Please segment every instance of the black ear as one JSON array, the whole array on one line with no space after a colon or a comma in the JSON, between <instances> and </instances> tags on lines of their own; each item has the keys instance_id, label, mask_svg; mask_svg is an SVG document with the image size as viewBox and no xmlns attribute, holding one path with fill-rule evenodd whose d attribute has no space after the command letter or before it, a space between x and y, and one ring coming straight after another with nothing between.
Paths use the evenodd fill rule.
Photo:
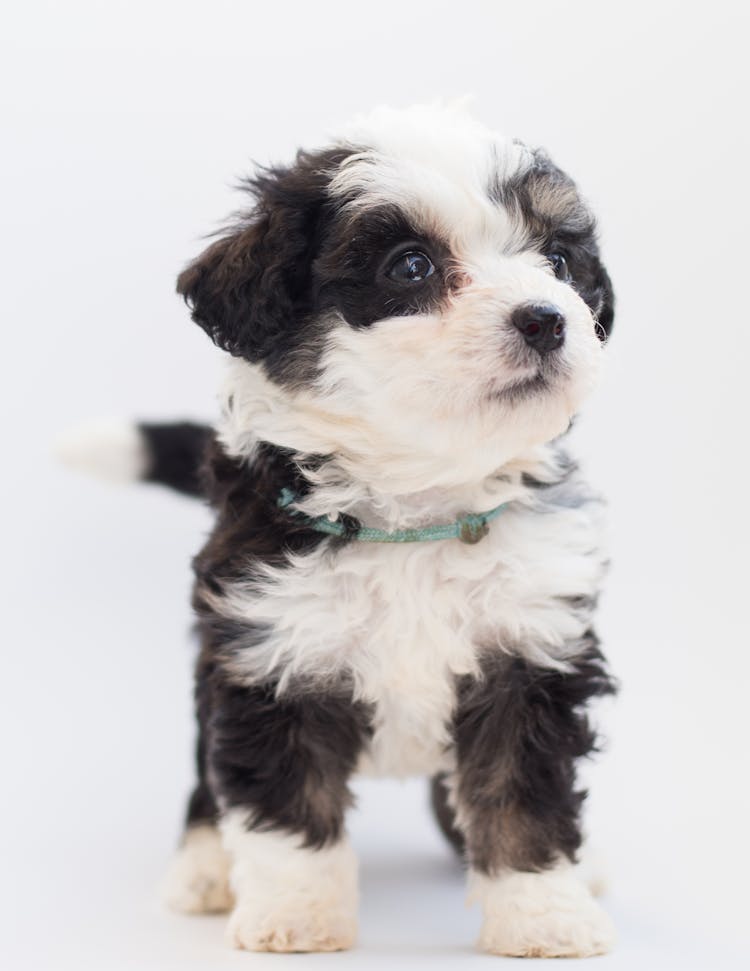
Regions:
<instances>
[{"instance_id":1,"label":"black ear","mask_svg":"<svg viewBox=\"0 0 750 971\"><path fill-rule=\"evenodd\" d=\"M602 341L606 340L612 331L614 319L615 299L612 285L608 272L600 260L598 247L595 237L591 236L585 243L568 247L572 255L573 277L574 287L591 310L597 322L597 333Z\"/></svg>"},{"instance_id":2,"label":"black ear","mask_svg":"<svg viewBox=\"0 0 750 971\"><path fill-rule=\"evenodd\" d=\"M245 184L244 188L256 198L256 206L240 219L235 228L214 243L180 274L176 287L191 309L193 318L221 349L255 362L263 360L272 355L282 333L295 329L310 309L310 268L320 234L320 223L327 204L327 188L332 173L349 152L332 150L318 153L300 153L292 167L265 170Z\"/></svg>"},{"instance_id":3,"label":"black ear","mask_svg":"<svg viewBox=\"0 0 750 971\"><path fill-rule=\"evenodd\" d=\"M596 314L596 318L603 334L599 334L604 341L611 334L614 322L615 298L613 287L608 273L605 267L599 261L593 284L594 291L592 305Z\"/></svg>"},{"instance_id":4,"label":"black ear","mask_svg":"<svg viewBox=\"0 0 750 971\"><path fill-rule=\"evenodd\" d=\"M215 242L179 275L176 288L191 309L192 319L201 326L217 345L232 354L258 361L267 355L275 335L283 322L290 320L293 299L284 270L286 256L293 262L295 253L286 250L281 239L275 242L269 233L269 219L260 215L248 225Z\"/></svg>"},{"instance_id":5,"label":"black ear","mask_svg":"<svg viewBox=\"0 0 750 971\"><path fill-rule=\"evenodd\" d=\"M176 290L184 297L192 312L192 319L201 326L218 346L232 354L254 361L262 360L270 354L282 330L293 327L302 302L308 263L305 212L286 205L269 212L261 203L237 229L214 243L180 274Z\"/></svg>"}]
</instances>

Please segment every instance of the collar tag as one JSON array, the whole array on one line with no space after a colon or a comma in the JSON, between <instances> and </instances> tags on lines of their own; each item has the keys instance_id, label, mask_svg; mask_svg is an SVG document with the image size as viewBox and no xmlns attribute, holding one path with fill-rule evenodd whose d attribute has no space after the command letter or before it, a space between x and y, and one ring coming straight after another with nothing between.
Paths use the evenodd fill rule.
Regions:
<instances>
[{"instance_id":1,"label":"collar tag","mask_svg":"<svg viewBox=\"0 0 750 971\"><path fill-rule=\"evenodd\" d=\"M459 527L458 537L462 543L471 545L476 544L488 534L489 528L485 518L481 516L467 516L462 518L458 521Z\"/></svg>"}]
</instances>

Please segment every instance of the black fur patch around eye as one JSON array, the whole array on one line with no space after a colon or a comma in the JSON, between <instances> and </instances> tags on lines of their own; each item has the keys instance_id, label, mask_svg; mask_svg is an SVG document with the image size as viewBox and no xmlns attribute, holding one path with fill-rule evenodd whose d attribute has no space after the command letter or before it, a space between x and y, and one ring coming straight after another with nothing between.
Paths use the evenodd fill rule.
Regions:
<instances>
[{"instance_id":1,"label":"black fur patch around eye","mask_svg":"<svg viewBox=\"0 0 750 971\"><path fill-rule=\"evenodd\" d=\"M449 259L448 247L441 241L420 231L397 206L380 206L352 216L346 215L331 224L328 235L323 241L320 253L313 266L317 311L336 310L354 328L366 327L381 319L394 316L408 316L431 312L439 305L446 288L445 278ZM436 270L422 282L404 283L389 279L387 271L392 261L408 250L426 253Z\"/></svg>"},{"instance_id":2,"label":"black fur patch around eye","mask_svg":"<svg viewBox=\"0 0 750 971\"><path fill-rule=\"evenodd\" d=\"M614 317L614 294L609 276L600 259L595 219L579 195L575 182L554 164L544 152L536 151L531 167L512 179L503 182L495 179L488 188L490 198L507 209L522 227L529 242L543 254L559 253L566 259L571 277L571 284L594 314L601 329L600 337L607 337L611 331Z\"/></svg>"}]
</instances>

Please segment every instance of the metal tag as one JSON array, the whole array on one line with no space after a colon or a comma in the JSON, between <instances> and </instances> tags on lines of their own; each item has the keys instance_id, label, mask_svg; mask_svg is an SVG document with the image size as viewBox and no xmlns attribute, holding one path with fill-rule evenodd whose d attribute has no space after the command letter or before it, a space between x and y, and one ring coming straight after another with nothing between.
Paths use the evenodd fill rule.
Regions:
<instances>
[{"instance_id":1,"label":"metal tag","mask_svg":"<svg viewBox=\"0 0 750 971\"><path fill-rule=\"evenodd\" d=\"M468 522L462 522L459 537L461 542L472 545L478 543L482 538L488 534L489 528L487 522L482 522L473 524Z\"/></svg>"}]
</instances>

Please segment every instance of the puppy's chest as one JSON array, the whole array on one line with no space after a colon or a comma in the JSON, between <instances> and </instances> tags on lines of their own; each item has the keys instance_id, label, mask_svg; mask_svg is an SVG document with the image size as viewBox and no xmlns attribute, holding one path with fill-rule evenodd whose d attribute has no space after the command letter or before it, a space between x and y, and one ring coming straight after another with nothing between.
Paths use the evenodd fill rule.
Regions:
<instances>
[{"instance_id":1,"label":"puppy's chest","mask_svg":"<svg viewBox=\"0 0 750 971\"><path fill-rule=\"evenodd\" d=\"M321 558L312 582L314 586L306 632L288 658L286 671L326 680L332 675L352 685L355 697L369 705L373 713L371 741L359 764L359 772L404 775L439 771L450 764L450 723L455 701L455 678L477 671L478 619L476 596L487 578L466 578L463 550L456 557L432 544L391 547L358 544L340 552L335 559ZM290 587L298 585L290 578Z\"/></svg>"},{"instance_id":2,"label":"puppy's chest","mask_svg":"<svg viewBox=\"0 0 750 971\"><path fill-rule=\"evenodd\" d=\"M541 548L517 535L519 526L509 523L504 531L496 530L474 547L453 541L392 546L356 543L333 552L327 545L292 562L289 568L255 585L241 606L246 618L263 627L265 634L260 643L239 653L234 663L246 674L277 676L283 687L301 683L350 683L355 697L373 708L373 735L360 767L363 771L404 775L437 771L450 765L451 726L457 677L479 673L479 653L496 650L525 652L527 643L552 653L565 641L580 634L580 621L565 603L567 596L590 595L594 575L582 550L556 550L547 542Z\"/></svg>"},{"instance_id":3,"label":"puppy's chest","mask_svg":"<svg viewBox=\"0 0 750 971\"><path fill-rule=\"evenodd\" d=\"M361 772L394 774L433 773L450 766L450 722L455 703L456 677L477 672L477 623L471 606L476 586L458 571L446 568L444 557L434 550L410 551L401 550L385 558L369 577L368 591L361 591L363 619L349 653L348 674L352 677L356 694L373 706L373 737L358 766Z\"/></svg>"}]
</instances>

